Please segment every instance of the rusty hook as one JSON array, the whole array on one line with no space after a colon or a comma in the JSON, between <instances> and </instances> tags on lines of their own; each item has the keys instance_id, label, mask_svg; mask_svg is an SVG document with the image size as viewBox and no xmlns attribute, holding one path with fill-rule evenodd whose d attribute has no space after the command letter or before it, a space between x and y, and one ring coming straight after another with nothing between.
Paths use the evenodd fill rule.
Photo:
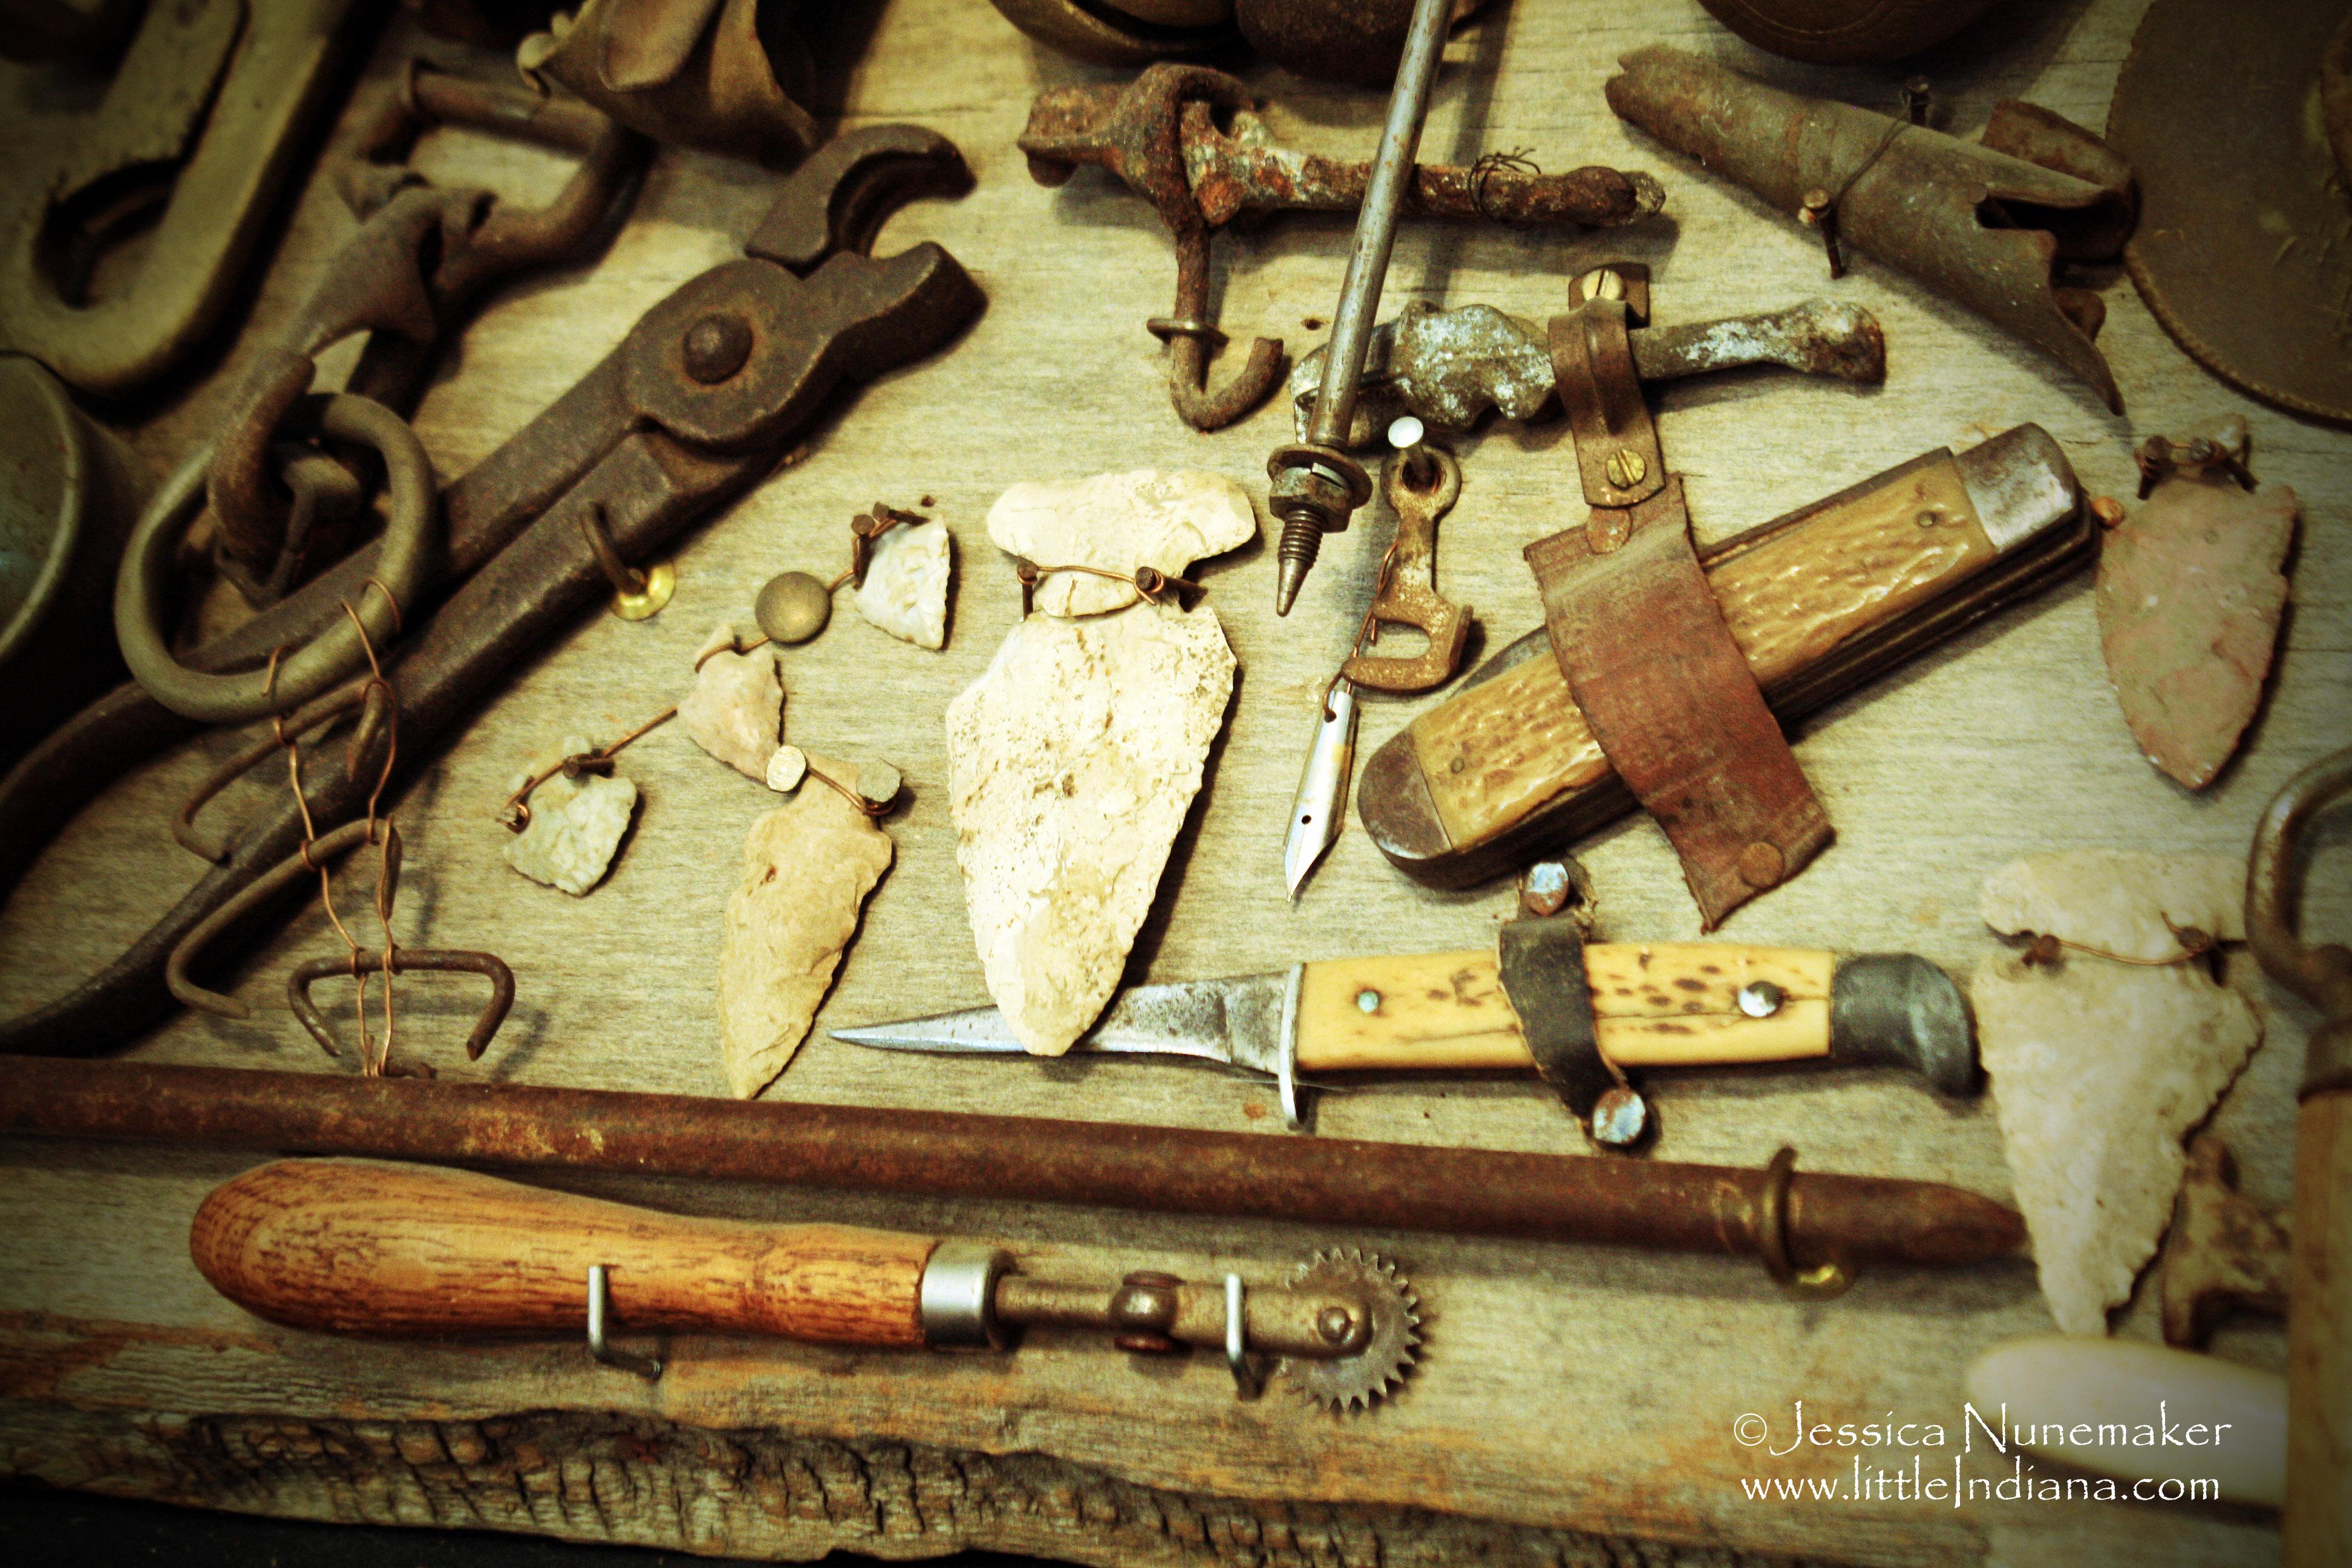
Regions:
<instances>
[{"instance_id":1,"label":"rusty hook","mask_svg":"<svg viewBox=\"0 0 2352 1568\"><path fill-rule=\"evenodd\" d=\"M394 975L416 972L467 973L480 975L491 982L492 994L467 1038L466 1048L468 1060L479 1060L516 1000L516 987L511 969L495 954L479 951L394 948L388 967ZM381 973L386 966L383 953L373 949L360 949L347 955L326 955L298 966L288 977L289 1007L330 1057L341 1057L331 1026L310 999L310 987L320 980L338 975Z\"/></svg>"},{"instance_id":2,"label":"rusty hook","mask_svg":"<svg viewBox=\"0 0 2352 1568\"><path fill-rule=\"evenodd\" d=\"M1254 339L1243 369L1221 389L1212 392L1207 385L1207 363L1213 353L1227 340L1206 318L1211 249L1206 229L1180 232L1177 236L1178 283L1174 314L1148 321L1147 329L1170 345L1169 387L1172 405L1189 426L1206 433L1240 420L1266 399L1287 368L1283 342L1260 336Z\"/></svg>"},{"instance_id":3,"label":"rusty hook","mask_svg":"<svg viewBox=\"0 0 2352 1568\"><path fill-rule=\"evenodd\" d=\"M2310 1039L2308 1066L2300 1096L2352 1087L2352 950L2340 943L2308 946L2295 934L2294 912L2301 879L2300 843L2313 817L2352 791L2352 747L2320 759L2294 776L2271 803L2257 827L2249 861L2245 916L2249 942L2268 976L2318 1007L2326 1016Z\"/></svg>"}]
</instances>

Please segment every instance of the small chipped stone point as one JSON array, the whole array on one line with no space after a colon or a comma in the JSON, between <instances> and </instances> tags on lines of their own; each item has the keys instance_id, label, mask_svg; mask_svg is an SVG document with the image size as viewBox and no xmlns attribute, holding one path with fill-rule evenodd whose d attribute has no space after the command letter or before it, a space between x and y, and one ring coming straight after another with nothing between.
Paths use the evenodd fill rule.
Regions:
<instances>
[{"instance_id":1,"label":"small chipped stone point","mask_svg":"<svg viewBox=\"0 0 2352 1568\"><path fill-rule=\"evenodd\" d=\"M764 646L737 654L740 640L735 626L721 623L698 650L694 687L678 706L678 718L689 735L704 751L755 780L762 780L782 734L784 695L773 652Z\"/></svg>"},{"instance_id":2,"label":"small chipped stone point","mask_svg":"<svg viewBox=\"0 0 2352 1568\"><path fill-rule=\"evenodd\" d=\"M531 819L522 834L509 837L502 853L511 868L527 878L576 897L585 896L604 879L628 829L639 795L635 784L616 774L570 779L559 773L544 782L528 797ZM585 738L570 737L560 752L541 760L513 781L516 788L562 757L583 754L593 748Z\"/></svg>"},{"instance_id":3,"label":"small chipped stone point","mask_svg":"<svg viewBox=\"0 0 2352 1568\"><path fill-rule=\"evenodd\" d=\"M887 530L874 541L864 583L856 589L855 603L861 617L885 632L917 646L936 650L944 647L947 631L947 606L952 570L952 535L945 524L936 520L915 525L903 524Z\"/></svg>"}]
</instances>

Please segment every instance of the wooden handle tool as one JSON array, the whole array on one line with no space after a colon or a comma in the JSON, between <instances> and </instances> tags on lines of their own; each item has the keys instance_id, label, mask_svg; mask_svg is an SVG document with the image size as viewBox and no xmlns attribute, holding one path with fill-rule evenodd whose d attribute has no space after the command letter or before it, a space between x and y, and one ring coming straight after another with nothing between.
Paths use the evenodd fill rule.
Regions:
<instances>
[{"instance_id":1,"label":"wooden handle tool","mask_svg":"<svg viewBox=\"0 0 2352 1568\"><path fill-rule=\"evenodd\" d=\"M1960 992L1936 965L1911 954L1848 954L1726 943L1588 944L1556 927L1529 934L1517 921L1504 932L1516 952L1546 951L1552 988L1523 995L1499 950L1318 961L1268 973L1137 987L1125 992L1071 1051L1185 1056L1213 1059L1275 1079L1288 1123L1303 1127L1298 1076L1316 1073L1539 1070L1584 1121L1591 1108L1565 1084L1557 1060L1538 1056L1563 1037L1574 1040L1579 1079L1595 1072L1622 1085L1625 1069L1807 1060L1904 1066L1946 1094L1971 1093L1979 1078L1973 1030ZM885 1049L1021 1056L1024 1046L997 1008L986 1008L833 1031L834 1038ZM1601 1141L1625 1147L1639 1138L1622 1130Z\"/></svg>"},{"instance_id":2,"label":"wooden handle tool","mask_svg":"<svg viewBox=\"0 0 2352 1568\"><path fill-rule=\"evenodd\" d=\"M629 1331L746 1334L875 1349L999 1347L1030 1325L1103 1330L1129 1351L1178 1352L1192 1345L1223 1348L1244 1390L1255 1392L1254 1356L1273 1355L1301 1391L1328 1404L1370 1404L1389 1391L1411 1363L1419 1341L1416 1297L1387 1262L1354 1251L1319 1255L1281 1288L1249 1289L1233 1274L1217 1286L1144 1269L1112 1286L1034 1279L1013 1272L1009 1256L985 1244L823 1224L780 1226L671 1215L459 1171L373 1161L294 1159L251 1170L212 1192L197 1210L189 1241L195 1266L219 1292L262 1317L298 1329L395 1336L577 1332L583 1328L596 1359L658 1377L661 1363L605 1346L605 1320Z\"/></svg>"},{"instance_id":3,"label":"wooden handle tool","mask_svg":"<svg viewBox=\"0 0 2352 1568\"><path fill-rule=\"evenodd\" d=\"M1625 1068L1799 1060L1832 1055L1832 998L1837 963L1832 952L1723 943L1588 944L1583 950L1600 1050L1606 1059ZM1302 1072L1534 1070L1522 1024L1504 991L1495 952L1473 951L1317 962L1304 965L1297 1009L1297 1062Z\"/></svg>"},{"instance_id":4,"label":"wooden handle tool","mask_svg":"<svg viewBox=\"0 0 2352 1568\"><path fill-rule=\"evenodd\" d=\"M925 1345L920 1289L935 1238L830 1225L773 1226L659 1213L454 1170L366 1161L284 1161L248 1172L211 1193L197 1212L189 1240L194 1263L217 1290L262 1317L296 1328L392 1335L577 1332L585 1325L588 1268L605 1268L614 1320L633 1329L759 1334L819 1343L888 1348Z\"/></svg>"}]
</instances>

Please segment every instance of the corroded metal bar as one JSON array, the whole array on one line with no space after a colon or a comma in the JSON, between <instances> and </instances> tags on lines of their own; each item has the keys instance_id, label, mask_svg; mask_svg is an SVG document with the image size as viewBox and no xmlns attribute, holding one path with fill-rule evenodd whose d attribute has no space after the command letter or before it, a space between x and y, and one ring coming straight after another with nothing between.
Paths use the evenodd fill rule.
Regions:
<instances>
[{"instance_id":1,"label":"corroded metal bar","mask_svg":"<svg viewBox=\"0 0 2352 1568\"><path fill-rule=\"evenodd\" d=\"M1769 1173L1760 1169L1206 1131L1141 1125L490 1084L110 1062L0 1059L0 1133L199 1144L291 1153L380 1156L499 1167L571 1169L1017 1201L1758 1256ZM1959 1267L2016 1252L2024 1239L2021 1216L1992 1200L1939 1183L1808 1173L1788 1179L1786 1252L1800 1268L1832 1260Z\"/></svg>"}]
</instances>

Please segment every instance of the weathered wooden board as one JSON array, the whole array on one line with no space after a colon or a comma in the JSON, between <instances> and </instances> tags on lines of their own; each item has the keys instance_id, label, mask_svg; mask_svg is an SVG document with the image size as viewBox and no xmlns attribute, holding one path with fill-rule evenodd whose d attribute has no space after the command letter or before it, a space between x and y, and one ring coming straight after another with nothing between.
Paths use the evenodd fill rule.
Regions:
<instances>
[{"instance_id":1,"label":"weathered wooden board","mask_svg":"<svg viewBox=\"0 0 2352 1568\"><path fill-rule=\"evenodd\" d=\"M593 1190L711 1214L844 1221L1004 1237L1039 1271L1223 1270L1272 1279L1318 1244L1373 1245L1401 1260L1427 1303L1429 1353L1402 1399L1368 1416L1335 1421L1281 1394L1240 1405L1215 1358L1150 1365L1051 1335L1009 1358L894 1357L708 1339L673 1342L658 1384L593 1365L573 1343L381 1345L276 1331L215 1297L186 1260L186 1221L208 1187L251 1162L213 1152L16 1143L1 1149L0 1470L65 1485L322 1519L468 1524L806 1559L840 1544L909 1557L984 1543L1092 1563L1602 1561L1728 1562L1770 1553L1878 1563L2266 1561L2276 1534L2256 1515L2112 1506L1855 1500L1852 1465L1910 1471L1908 1450L1764 1455L1734 1440L1740 1414L1820 1415L1958 1424L1961 1369L1986 1345L2049 1327L2028 1267L1869 1278L1835 1303L1794 1305L1741 1262L994 1205L606 1181ZM398 808L409 847L401 940L499 951L520 978L517 1013L478 1067L457 1049L475 999L468 984L404 984L400 1052L456 1078L720 1093L710 980L741 837L769 797L668 728L625 753L645 804L610 883L582 901L522 880L501 865L496 809L524 760L572 731L608 739L676 699L703 636L780 568L839 569L854 510L929 497L957 531L961 576L945 653L899 645L850 616L784 661L793 742L904 768L914 797L821 1027L971 1005L982 998L947 820L942 715L1018 615L1017 585L979 524L1005 484L1143 466L1213 468L1257 489L1286 408L1204 438L1172 416L1145 321L1171 301L1171 247L1142 203L1098 175L1040 189L1012 144L1035 90L1096 74L1030 47L978 0L894 0L844 7L828 36L827 107L937 127L966 149L979 188L894 217L879 247L939 238L981 279L990 309L953 350L866 391L818 426L802 459L693 536L671 607L642 626L599 616L527 666ZM2285 656L2246 756L2203 797L2182 793L2137 756L2101 670L2087 579L2011 615L1828 713L1797 746L1841 837L1799 881L1740 911L1725 934L1756 943L1916 951L1963 973L1990 948L1974 898L1982 874L2022 851L2076 846L2242 853L2262 805L2291 772L2345 740L2352 633L2352 440L2245 403L2180 354L2117 277L2103 342L2131 405L2121 418L2026 348L1864 260L1833 292L1878 311L1891 345L1888 384L1868 393L1766 373L1671 387L1657 406L1702 536L1728 534L1927 449L2038 420L2063 443L2093 492L2130 493L2130 442L2234 406L2252 424L2258 473L2306 502ZM1649 261L1664 321L1775 307L1831 289L1809 235L1615 122L1599 90L1620 51L1664 38L1813 89L1892 104L1895 72L1803 72L1746 51L1693 5L1508 5L1452 43L1423 156L1524 148L1549 169L1597 162L1653 170L1669 188L1668 221L1616 237L1421 227L1402 239L1388 296L1547 314L1577 270L1614 256ZM1387 527L1370 513L1330 545L1292 617L1273 616L1271 541L1204 569L1244 670L1228 726L1130 973L1156 981L1264 968L1271 960L1478 946L1511 910L1507 889L1437 895L1399 879L1353 825L1294 910L1279 885L1280 834L1319 690L1360 614ZM515 289L482 312L417 421L444 473L460 472L564 389L664 291L737 249L776 181L715 158L663 154L629 223L596 266ZM1778 1075L1671 1081L1659 1157L1759 1163L1787 1142L1808 1165L2009 1187L1990 1108L1941 1104L1890 1074ZM131 775L87 809L0 914L0 1008L23 1009L96 968L198 873L164 825L224 739ZM783 1097L1281 1131L1269 1092L1172 1065L919 1061L814 1038L772 1092ZM1519 547L1576 510L1558 423L1471 439L1463 500L1440 533L1441 588L1477 607L1494 647L1539 619ZM1956 129L2022 95L2096 127L2141 7L2135 0L2021 5L1924 62ZM1583 1152L1578 1135L1534 1081L1385 1085L1328 1100L1321 1126L1342 1135ZM1349 226L1296 218L1219 240L1223 324L1312 344L1336 295ZM183 452L352 225L314 175L234 352L137 420L137 444L159 468ZM2260 1199L2284 1202L2306 1009L2240 966L2271 1036L2216 1118ZM1611 938L1688 939L1697 920L1660 835L1631 821L1582 846ZM335 1070L281 1011L245 1026L184 1016L134 1048L142 1059ZM1306 145L1369 151L1380 101L1254 69L1276 131ZM427 168L541 198L562 180L560 161L436 134ZM289 965L336 945L313 910L251 958L236 989L272 1005ZM2311 880L2314 929L2352 927L2340 828ZM1742 1478L1846 1481L1829 1502L1750 1500ZM2230 1352L2276 1365L2279 1336L2259 1326L2224 1335ZM367 71L380 89L410 39L395 26ZM1369 704L1366 752L1414 709ZM1979 1441L1966 1473L2008 1474ZM2118 1331L2154 1333L2150 1302ZM17 121L42 110L14 78Z\"/></svg>"}]
</instances>

